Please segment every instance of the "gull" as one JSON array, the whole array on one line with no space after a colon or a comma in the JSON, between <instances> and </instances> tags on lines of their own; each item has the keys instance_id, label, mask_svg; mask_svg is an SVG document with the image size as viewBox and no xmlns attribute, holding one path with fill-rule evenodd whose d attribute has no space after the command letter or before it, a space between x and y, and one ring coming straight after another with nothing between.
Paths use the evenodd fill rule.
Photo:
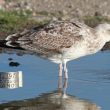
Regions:
<instances>
[{"instance_id":1,"label":"gull","mask_svg":"<svg viewBox=\"0 0 110 110\"><path fill-rule=\"evenodd\" d=\"M13 48L27 50L34 53L40 57L46 59L47 59L55 63L59 64L59 76L62 76L63 71L64 73L64 78L67 79L68 79L68 75L67 62L84 56L93 54L101 50L103 46L104 46L106 42L110 41L110 24L105 23L101 24L100 24L94 28L92 28L81 22L72 20L62 20L60 21L52 21L46 24L33 28L32 29L23 31L23 32L10 35L6 38L4 42L5 46Z\"/></svg>"}]
</instances>

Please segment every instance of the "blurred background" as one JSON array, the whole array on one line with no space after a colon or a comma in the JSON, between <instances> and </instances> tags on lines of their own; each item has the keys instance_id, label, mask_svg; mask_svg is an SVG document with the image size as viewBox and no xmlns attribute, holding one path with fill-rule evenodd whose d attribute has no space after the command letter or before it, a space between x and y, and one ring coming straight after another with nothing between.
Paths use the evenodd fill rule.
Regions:
<instances>
[{"instance_id":1,"label":"blurred background","mask_svg":"<svg viewBox=\"0 0 110 110\"><path fill-rule=\"evenodd\" d=\"M39 25L49 22L51 20L62 20L73 19L77 19L82 22L83 22L92 27L93 27L100 23L105 22L110 22L110 1L108 0L0 0L0 39L4 39L7 35L26 29L24 28L28 29L33 27ZM103 48L105 49L108 47L110 47L110 44L108 44Z\"/></svg>"}]
</instances>

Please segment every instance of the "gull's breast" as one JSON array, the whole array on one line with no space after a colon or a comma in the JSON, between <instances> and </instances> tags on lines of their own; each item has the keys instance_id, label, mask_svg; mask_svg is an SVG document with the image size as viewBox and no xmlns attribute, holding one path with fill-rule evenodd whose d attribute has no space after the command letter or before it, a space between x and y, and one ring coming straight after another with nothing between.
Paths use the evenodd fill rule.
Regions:
<instances>
[{"instance_id":1,"label":"gull's breast","mask_svg":"<svg viewBox=\"0 0 110 110\"><path fill-rule=\"evenodd\" d=\"M86 49L85 46L76 46L78 47L73 47L63 54L63 58L66 59L67 59L67 61L76 59L81 57L87 55Z\"/></svg>"}]
</instances>

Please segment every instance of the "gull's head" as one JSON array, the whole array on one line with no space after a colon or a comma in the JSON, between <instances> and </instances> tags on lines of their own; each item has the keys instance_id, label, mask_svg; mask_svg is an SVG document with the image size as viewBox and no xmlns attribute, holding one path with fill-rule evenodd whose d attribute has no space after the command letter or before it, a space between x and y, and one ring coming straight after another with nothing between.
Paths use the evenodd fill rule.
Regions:
<instances>
[{"instance_id":1,"label":"gull's head","mask_svg":"<svg viewBox=\"0 0 110 110\"><path fill-rule=\"evenodd\" d=\"M96 29L98 33L106 42L110 41L110 24L109 23L105 23L103 24L99 24L96 28Z\"/></svg>"}]
</instances>

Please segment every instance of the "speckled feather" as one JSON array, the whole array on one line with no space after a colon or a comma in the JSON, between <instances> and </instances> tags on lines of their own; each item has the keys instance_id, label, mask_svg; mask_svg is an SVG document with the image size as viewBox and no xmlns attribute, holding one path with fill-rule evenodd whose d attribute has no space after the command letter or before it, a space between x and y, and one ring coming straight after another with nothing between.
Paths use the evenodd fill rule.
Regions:
<instances>
[{"instance_id":1,"label":"speckled feather","mask_svg":"<svg viewBox=\"0 0 110 110\"><path fill-rule=\"evenodd\" d=\"M62 50L62 49L71 47L73 44L77 42L77 41L82 39L82 34L81 36L80 31L82 31L82 30L81 26L82 27L80 23L78 24L77 22L77 24L73 22L69 22L60 21L56 22L52 22L47 25L43 25L45 26L41 28L42 27L33 28L35 29L25 31L21 33L15 34L13 36L14 40L12 41L15 41L19 43L21 47L32 50L34 50L33 46L37 47L35 48L39 47L43 49L59 52L63 51Z\"/></svg>"}]
</instances>

